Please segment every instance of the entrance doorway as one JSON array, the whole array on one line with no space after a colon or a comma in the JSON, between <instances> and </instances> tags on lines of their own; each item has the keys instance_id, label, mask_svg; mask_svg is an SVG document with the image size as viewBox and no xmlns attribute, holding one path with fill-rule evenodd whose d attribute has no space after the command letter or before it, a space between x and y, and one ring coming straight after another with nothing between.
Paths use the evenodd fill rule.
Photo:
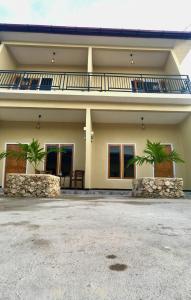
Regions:
<instances>
[{"instance_id":1,"label":"entrance doorway","mask_svg":"<svg viewBox=\"0 0 191 300\"><path fill-rule=\"evenodd\" d=\"M64 177L69 176L70 176L72 171L73 171L73 165L74 149L74 145L72 144L47 144L46 147L46 151L53 150L55 149L55 151L52 151L47 155L45 163L45 170L49 172L54 175L59 175Z\"/></svg>"},{"instance_id":2,"label":"entrance doorway","mask_svg":"<svg viewBox=\"0 0 191 300\"><path fill-rule=\"evenodd\" d=\"M154 166L154 176L157 177L167 177L171 178L174 177L174 171L173 162L169 161L166 162L158 163L157 162ZM166 153L170 153L172 150L172 146L170 145L164 145Z\"/></svg>"},{"instance_id":3,"label":"entrance doorway","mask_svg":"<svg viewBox=\"0 0 191 300\"><path fill-rule=\"evenodd\" d=\"M6 156L5 167L5 174L4 185L6 181L6 177L8 173L26 173L26 160L24 159L18 159L14 157L8 156L7 158ZM7 152L12 151L19 152L21 150L19 145L17 144L7 144L6 149Z\"/></svg>"}]
</instances>

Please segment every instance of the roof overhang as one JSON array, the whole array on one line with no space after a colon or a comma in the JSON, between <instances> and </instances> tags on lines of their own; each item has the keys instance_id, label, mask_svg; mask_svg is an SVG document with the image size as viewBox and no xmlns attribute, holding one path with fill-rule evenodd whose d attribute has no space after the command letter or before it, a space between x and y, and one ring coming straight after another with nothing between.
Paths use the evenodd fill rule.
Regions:
<instances>
[{"instance_id":1,"label":"roof overhang","mask_svg":"<svg viewBox=\"0 0 191 300\"><path fill-rule=\"evenodd\" d=\"M191 32L179 31L162 31L154 30L126 29L106 28L84 27L78 27L60 26L38 25L11 24L0 24L0 31L9 32L17 32L38 33L42 33L61 34L72 35L95 36L102 36L125 37L148 38L153 38L178 39L182 39L186 40L191 39Z\"/></svg>"},{"instance_id":2,"label":"roof overhang","mask_svg":"<svg viewBox=\"0 0 191 300\"><path fill-rule=\"evenodd\" d=\"M173 31L140 30L126 29L101 28L85 27L52 26L44 25L34 25L12 24L0 24L0 41L24 41L29 42L52 43L68 44L93 45L102 45L109 46L128 47L132 46L137 47L150 47L173 48L177 40L191 40L191 32Z\"/></svg>"}]
</instances>

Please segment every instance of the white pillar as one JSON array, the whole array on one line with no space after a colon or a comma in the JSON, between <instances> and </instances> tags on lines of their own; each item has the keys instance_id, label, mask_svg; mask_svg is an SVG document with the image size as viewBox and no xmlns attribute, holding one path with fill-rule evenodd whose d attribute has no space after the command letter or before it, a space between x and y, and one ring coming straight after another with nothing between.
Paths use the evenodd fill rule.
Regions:
<instances>
[{"instance_id":1,"label":"white pillar","mask_svg":"<svg viewBox=\"0 0 191 300\"><path fill-rule=\"evenodd\" d=\"M92 51L92 47L89 47L88 50L88 57L87 72L88 72L92 73L93 71L93 60Z\"/></svg>"},{"instance_id":2,"label":"white pillar","mask_svg":"<svg viewBox=\"0 0 191 300\"><path fill-rule=\"evenodd\" d=\"M91 187L91 180L92 162L92 124L91 115L91 111L90 109L86 109L86 125L84 129L85 129L86 137L86 145L85 162L85 187L86 189L90 189Z\"/></svg>"}]
</instances>

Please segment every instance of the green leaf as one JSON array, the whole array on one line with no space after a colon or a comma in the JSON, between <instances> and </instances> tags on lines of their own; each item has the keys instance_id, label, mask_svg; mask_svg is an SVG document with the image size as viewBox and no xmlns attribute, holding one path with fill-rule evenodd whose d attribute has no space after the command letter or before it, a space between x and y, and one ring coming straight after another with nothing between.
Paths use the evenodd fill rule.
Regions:
<instances>
[{"instance_id":1,"label":"green leaf","mask_svg":"<svg viewBox=\"0 0 191 300\"><path fill-rule=\"evenodd\" d=\"M29 144L23 144L19 143L20 151L12 151L7 154L14 157L17 159L24 159L28 161L33 167L36 171L37 170L40 163L44 160L47 155L48 154L52 152L65 152L65 150L63 149L59 149L55 147L54 146L49 149L46 151L40 146L40 142L37 140L33 138L31 143Z\"/></svg>"},{"instance_id":2,"label":"green leaf","mask_svg":"<svg viewBox=\"0 0 191 300\"><path fill-rule=\"evenodd\" d=\"M146 147L143 152L144 152L145 155L141 156L136 156L128 162L127 167L133 164L143 165L144 163L151 164L160 163L168 161L173 161L177 163L184 163L184 161L176 151L174 150L169 153L168 154L165 150L165 146L163 145L159 142L152 142L148 140L147 139Z\"/></svg>"}]
</instances>

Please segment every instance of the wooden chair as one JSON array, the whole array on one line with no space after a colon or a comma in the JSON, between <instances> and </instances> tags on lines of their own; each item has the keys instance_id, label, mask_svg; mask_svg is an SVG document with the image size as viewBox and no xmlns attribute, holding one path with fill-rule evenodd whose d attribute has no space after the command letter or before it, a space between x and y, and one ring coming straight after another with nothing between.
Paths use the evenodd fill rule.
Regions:
<instances>
[{"instance_id":1,"label":"wooden chair","mask_svg":"<svg viewBox=\"0 0 191 300\"><path fill-rule=\"evenodd\" d=\"M74 188L77 189L78 187L78 182L80 182L80 185L83 190L84 188L84 179L85 171L83 170L74 170L76 171L72 171L70 178L70 188L72 188L73 187L73 183L74 181Z\"/></svg>"}]
</instances>

